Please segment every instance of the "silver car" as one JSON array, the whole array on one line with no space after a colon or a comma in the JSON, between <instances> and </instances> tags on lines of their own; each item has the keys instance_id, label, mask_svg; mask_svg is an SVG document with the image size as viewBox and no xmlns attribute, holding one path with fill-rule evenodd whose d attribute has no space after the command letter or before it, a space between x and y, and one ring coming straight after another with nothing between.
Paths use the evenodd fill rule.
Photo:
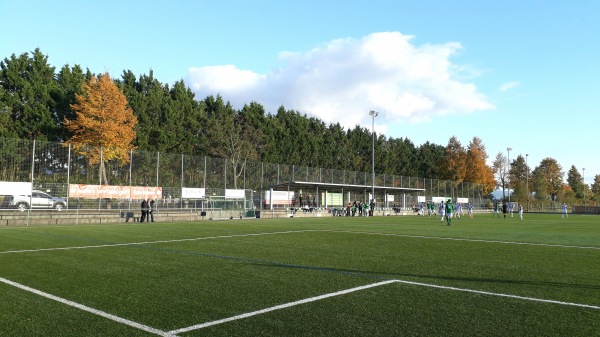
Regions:
<instances>
[{"instance_id":1,"label":"silver car","mask_svg":"<svg viewBox=\"0 0 600 337\"><path fill-rule=\"evenodd\" d=\"M8 202L12 208L16 208L20 211L24 211L30 208L30 202L32 209L56 209L58 212L66 208L67 202L62 198L54 197L44 192L37 190L33 190L31 196L27 195L21 195L7 196L8 200L4 202Z\"/></svg>"}]
</instances>

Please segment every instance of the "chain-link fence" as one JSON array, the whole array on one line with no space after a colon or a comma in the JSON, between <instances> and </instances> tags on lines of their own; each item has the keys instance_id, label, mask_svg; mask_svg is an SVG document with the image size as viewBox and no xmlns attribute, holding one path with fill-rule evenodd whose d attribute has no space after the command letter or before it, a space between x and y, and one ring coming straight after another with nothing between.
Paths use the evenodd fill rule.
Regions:
<instances>
[{"instance_id":1,"label":"chain-link fence","mask_svg":"<svg viewBox=\"0 0 600 337\"><path fill-rule=\"evenodd\" d=\"M455 183L443 180L384 174L376 174L373 181L372 173L250 161L232 161L227 159L145 151L139 149L131 151L127 160L103 160L103 148L93 150L100 155L100 160L90 160L90 147L84 151L74 151L71 146L60 143L0 138L0 182L16 182L29 183L30 188L64 200L66 210L87 209L105 210L110 209L126 210L139 208L141 199L153 198L161 209L226 209L253 210L294 207L307 203L316 208L342 207L349 203L357 200L365 202L371 199L369 186L378 186L375 195L376 207L383 208L411 209L420 203L441 198L466 199L476 207L482 207L486 203L480 186L472 183ZM14 200L6 197L17 194L6 185L0 185L0 198L4 196L1 209L15 208ZM285 191L286 200L276 201L273 197L273 191ZM309 183L304 186L290 184L299 181ZM328 187L319 191L318 185Z\"/></svg>"}]
</instances>

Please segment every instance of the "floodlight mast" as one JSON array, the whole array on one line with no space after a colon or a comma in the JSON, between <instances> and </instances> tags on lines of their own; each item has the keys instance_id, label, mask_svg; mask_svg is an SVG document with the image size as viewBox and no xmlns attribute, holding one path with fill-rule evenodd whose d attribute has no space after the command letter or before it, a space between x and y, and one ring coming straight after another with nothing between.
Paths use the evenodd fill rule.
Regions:
<instances>
[{"instance_id":1,"label":"floodlight mast","mask_svg":"<svg viewBox=\"0 0 600 337\"><path fill-rule=\"evenodd\" d=\"M369 114L372 118L372 203L374 206L375 200L375 191L374 187L375 175L374 164L375 166L374 151L374 142L375 138L374 127L374 121L375 117L377 117L379 113L373 110L372 109L369 113ZM374 209L371 210L372 214L374 214Z\"/></svg>"},{"instance_id":2,"label":"floodlight mast","mask_svg":"<svg viewBox=\"0 0 600 337\"><path fill-rule=\"evenodd\" d=\"M528 154L526 154L526 168L527 172L526 177L526 183L527 201L527 211L529 211L529 175L528 158Z\"/></svg>"},{"instance_id":3,"label":"floodlight mast","mask_svg":"<svg viewBox=\"0 0 600 337\"><path fill-rule=\"evenodd\" d=\"M509 147L507 149L508 156L507 157L507 168L508 186L508 201L510 205L510 151L513 149Z\"/></svg>"},{"instance_id":4,"label":"floodlight mast","mask_svg":"<svg viewBox=\"0 0 600 337\"><path fill-rule=\"evenodd\" d=\"M583 191L584 207L584 214L588 213L587 212L586 207L586 198L585 191L586 193L585 178L585 168L582 168L583 172L582 180L583 184Z\"/></svg>"}]
</instances>

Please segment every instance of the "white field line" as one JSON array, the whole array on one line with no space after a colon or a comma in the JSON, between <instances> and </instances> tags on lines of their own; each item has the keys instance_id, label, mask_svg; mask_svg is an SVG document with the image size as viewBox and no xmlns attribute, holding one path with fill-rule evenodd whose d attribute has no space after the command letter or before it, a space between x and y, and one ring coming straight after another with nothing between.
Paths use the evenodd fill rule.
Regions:
<instances>
[{"instance_id":1,"label":"white field line","mask_svg":"<svg viewBox=\"0 0 600 337\"><path fill-rule=\"evenodd\" d=\"M227 318L205 323L170 331L168 332L171 333L178 334L201 329L211 326L246 318L253 316L270 312L287 308L320 300L350 293L384 285L397 282L395 279L386 281L370 284L326 294L301 300L275 306L256 311L234 316Z\"/></svg>"},{"instance_id":2,"label":"white field line","mask_svg":"<svg viewBox=\"0 0 600 337\"><path fill-rule=\"evenodd\" d=\"M353 231L329 230L313 230L316 231L342 233L363 234L372 235L391 236L424 239L442 240L455 241L474 242L491 243L513 245L540 246L546 247L569 248L585 249L596 250L600 250L600 247L588 246L565 245L557 244L552 244L536 243L526 242L504 241L496 240L474 239L461 238L441 237L430 236L412 235L406 234L384 233L375 232Z\"/></svg>"},{"instance_id":3,"label":"white field line","mask_svg":"<svg viewBox=\"0 0 600 337\"><path fill-rule=\"evenodd\" d=\"M576 303L542 299L515 295L490 292L476 290L416 282L396 279L385 281L331 293L292 302L271 307L256 311L238 315L227 318L199 324L170 331L168 333L178 334L202 329L208 327L233 321L243 319L262 314L320 300L366 289L394 283L398 283L426 287L455 291L465 292L491 296L509 298L527 301L546 303L578 307L591 309L600 310L600 306L589 305Z\"/></svg>"},{"instance_id":4,"label":"white field line","mask_svg":"<svg viewBox=\"0 0 600 337\"><path fill-rule=\"evenodd\" d=\"M500 297L516 299L520 300L554 304L584 308L600 310L600 306L591 305L560 301L543 299L509 294L498 293L461 288L446 286L402 280L393 280L396 282L404 284L434 288L456 291L472 293L484 295Z\"/></svg>"},{"instance_id":5,"label":"white field line","mask_svg":"<svg viewBox=\"0 0 600 337\"><path fill-rule=\"evenodd\" d=\"M174 334L150 327L133 321L86 306L60 297L47 293L41 291L0 277L0 282L17 288L58 302L105 318L126 325L148 332L161 336L170 337L174 337Z\"/></svg>"},{"instance_id":6,"label":"white field line","mask_svg":"<svg viewBox=\"0 0 600 337\"><path fill-rule=\"evenodd\" d=\"M104 244L100 245L77 246L67 247L43 248L37 249L19 250L1 251L0 254L7 254L20 253L67 250L85 249L102 248L112 247L129 246L168 243L194 241L229 238L260 236L268 235L287 234L293 233L312 232L316 230L299 230L297 231L291 231L271 232L247 234L241 234L221 236L204 237L180 239L166 240L151 241L127 243Z\"/></svg>"},{"instance_id":7,"label":"white field line","mask_svg":"<svg viewBox=\"0 0 600 337\"><path fill-rule=\"evenodd\" d=\"M81 246L63 247L20 250L0 251L0 254L22 253L35 252L65 250L86 249L114 247L127 246L143 245L180 242L242 237L258 236L284 234L296 233L317 232L346 233L355 234L377 235L401 237L421 239L446 240L451 241L476 242L515 245L537 246L563 248L572 248L581 249L600 250L600 247L550 244L522 242L476 239L456 238L425 236L402 234L355 231L329 230L308 229L306 230L286 231L231 235L193 238L165 240L125 243Z\"/></svg>"}]
</instances>

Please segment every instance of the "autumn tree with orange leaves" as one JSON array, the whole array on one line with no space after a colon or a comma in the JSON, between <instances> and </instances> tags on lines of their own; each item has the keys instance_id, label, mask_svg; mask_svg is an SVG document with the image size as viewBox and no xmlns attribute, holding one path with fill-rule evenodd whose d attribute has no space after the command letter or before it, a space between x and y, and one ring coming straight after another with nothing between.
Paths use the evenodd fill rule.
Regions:
<instances>
[{"instance_id":1,"label":"autumn tree with orange leaves","mask_svg":"<svg viewBox=\"0 0 600 337\"><path fill-rule=\"evenodd\" d=\"M487 165L486 161L488 157L485 147L481 139L475 136L467 148L466 163L466 169L464 181L470 182L482 185L483 194L491 193L496 184L493 169Z\"/></svg>"},{"instance_id":2,"label":"autumn tree with orange leaves","mask_svg":"<svg viewBox=\"0 0 600 337\"><path fill-rule=\"evenodd\" d=\"M463 181L466 173L466 151L457 138L453 135L450 139L445 149L444 154L439 164L442 169L441 173L443 178L454 182L455 186Z\"/></svg>"},{"instance_id":3,"label":"autumn tree with orange leaves","mask_svg":"<svg viewBox=\"0 0 600 337\"><path fill-rule=\"evenodd\" d=\"M108 184L104 163L115 158L122 164L128 163L130 150L134 148L132 142L136 136L134 128L138 122L123 93L106 73L98 77L94 76L83 85L83 94L76 96L76 103L71 106L76 115L75 120L65 120L65 125L72 137L65 143L72 145L74 150L88 158L90 164L100 164L100 176L104 183Z\"/></svg>"}]
</instances>

